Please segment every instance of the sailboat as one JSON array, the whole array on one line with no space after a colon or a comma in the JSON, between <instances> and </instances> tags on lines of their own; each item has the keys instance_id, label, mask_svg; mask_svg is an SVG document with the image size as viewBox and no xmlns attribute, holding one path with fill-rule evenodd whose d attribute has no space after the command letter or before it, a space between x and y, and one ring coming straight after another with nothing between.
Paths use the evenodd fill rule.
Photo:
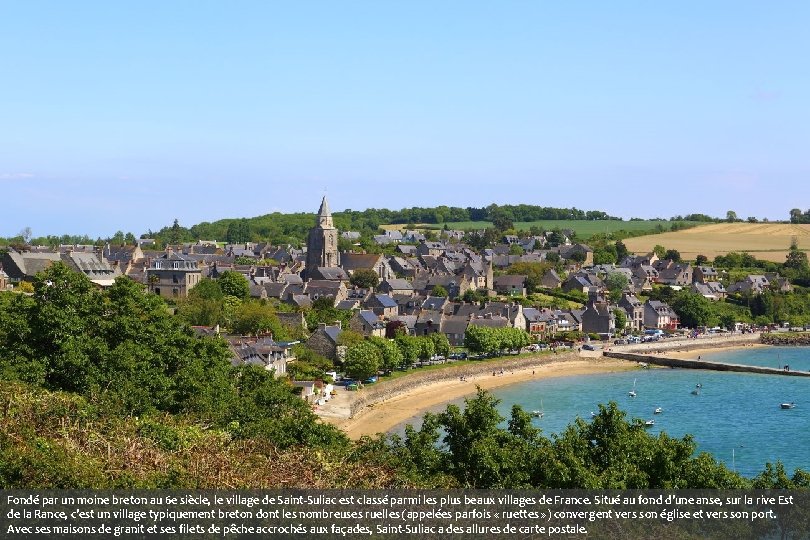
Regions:
<instances>
[{"instance_id":1,"label":"sailboat","mask_svg":"<svg viewBox=\"0 0 810 540\"><path fill-rule=\"evenodd\" d=\"M533 417L541 418L545 415L544 414L543 408L544 410L542 399L541 400L541 409L539 410L533 410L532 413Z\"/></svg>"},{"instance_id":2,"label":"sailboat","mask_svg":"<svg viewBox=\"0 0 810 540\"><path fill-rule=\"evenodd\" d=\"M658 408L654 409L654 414L661 414L663 411L664 410L660 407L656 407Z\"/></svg>"},{"instance_id":3,"label":"sailboat","mask_svg":"<svg viewBox=\"0 0 810 540\"><path fill-rule=\"evenodd\" d=\"M633 389L627 393L631 397L636 397L635 384L636 386L636 379L634 379Z\"/></svg>"}]
</instances>

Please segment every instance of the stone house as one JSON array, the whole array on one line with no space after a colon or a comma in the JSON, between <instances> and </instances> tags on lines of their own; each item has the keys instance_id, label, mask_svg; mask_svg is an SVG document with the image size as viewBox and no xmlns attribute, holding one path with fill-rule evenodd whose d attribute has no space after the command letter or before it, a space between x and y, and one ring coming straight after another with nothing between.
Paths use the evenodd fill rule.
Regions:
<instances>
[{"instance_id":1,"label":"stone house","mask_svg":"<svg viewBox=\"0 0 810 540\"><path fill-rule=\"evenodd\" d=\"M516 296L525 297L526 295L526 290L525 283L527 276L525 275L502 275L494 278L494 286L495 290L498 294L515 297Z\"/></svg>"},{"instance_id":2,"label":"stone house","mask_svg":"<svg viewBox=\"0 0 810 540\"><path fill-rule=\"evenodd\" d=\"M340 321L336 321L334 325L327 325L324 323L319 323L318 327L308 339L306 345L311 349L325 357L335 361L342 359L343 352L337 342L340 334L342 330Z\"/></svg>"},{"instance_id":3,"label":"stone house","mask_svg":"<svg viewBox=\"0 0 810 540\"><path fill-rule=\"evenodd\" d=\"M376 314L372 311L368 310L358 310L351 318L349 322L350 329L365 336L370 336L385 337L386 323Z\"/></svg>"},{"instance_id":4,"label":"stone house","mask_svg":"<svg viewBox=\"0 0 810 540\"><path fill-rule=\"evenodd\" d=\"M374 294L369 297L364 304L364 307L374 312L377 316L385 318L391 318L399 313L399 305L396 300L390 296L383 294Z\"/></svg>"},{"instance_id":5,"label":"stone house","mask_svg":"<svg viewBox=\"0 0 810 540\"><path fill-rule=\"evenodd\" d=\"M385 279L378 287L378 291L392 296L397 295L408 295L413 296L414 290L412 283L406 279L396 278Z\"/></svg>"},{"instance_id":6,"label":"stone house","mask_svg":"<svg viewBox=\"0 0 810 540\"><path fill-rule=\"evenodd\" d=\"M647 300L644 305L644 326L648 328L653 328L675 330L679 325L679 320L677 315L668 304L659 301Z\"/></svg>"},{"instance_id":7,"label":"stone house","mask_svg":"<svg viewBox=\"0 0 810 540\"><path fill-rule=\"evenodd\" d=\"M635 295L624 293L618 303L619 307L627 313L625 330L633 332L642 330L644 323L644 305Z\"/></svg>"},{"instance_id":8,"label":"stone house","mask_svg":"<svg viewBox=\"0 0 810 540\"><path fill-rule=\"evenodd\" d=\"M185 298L190 290L199 283L202 278L202 274L197 262L186 256L170 252L154 259L146 272L146 278L149 291L160 296L170 298Z\"/></svg>"}]
</instances>

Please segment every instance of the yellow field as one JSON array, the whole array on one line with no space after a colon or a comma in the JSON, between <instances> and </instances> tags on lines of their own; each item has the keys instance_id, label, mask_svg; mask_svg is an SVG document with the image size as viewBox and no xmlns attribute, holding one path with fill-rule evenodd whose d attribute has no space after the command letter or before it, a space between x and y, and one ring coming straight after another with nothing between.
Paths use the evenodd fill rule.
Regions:
<instances>
[{"instance_id":1,"label":"yellow field","mask_svg":"<svg viewBox=\"0 0 810 540\"><path fill-rule=\"evenodd\" d=\"M639 254L651 252L656 244L679 251L683 259L692 260L699 254L705 255L711 261L715 256L733 251L738 252L747 252L759 259L777 262L784 262L793 238L797 240L800 249L807 252L810 248L810 225L776 224L764 223L721 223L701 226L681 231L630 238L623 240L629 251Z\"/></svg>"}]
</instances>

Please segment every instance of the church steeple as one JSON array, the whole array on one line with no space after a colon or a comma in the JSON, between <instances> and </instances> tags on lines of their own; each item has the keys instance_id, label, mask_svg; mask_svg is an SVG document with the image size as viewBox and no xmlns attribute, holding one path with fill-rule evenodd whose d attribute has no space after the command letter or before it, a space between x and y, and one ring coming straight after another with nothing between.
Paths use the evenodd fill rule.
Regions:
<instances>
[{"instance_id":1,"label":"church steeple","mask_svg":"<svg viewBox=\"0 0 810 540\"><path fill-rule=\"evenodd\" d=\"M327 200L324 194L319 210L318 215L318 226L323 229L332 229L334 228L332 216Z\"/></svg>"},{"instance_id":2,"label":"church steeple","mask_svg":"<svg viewBox=\"0 0 810 540\"><path fill-rule=\"evenodd\" d=\"M338 249L338 231L334 226L333 219L326 196L324 196L319 209L316 224L310 231L308 237L305 276L309 280L319 267L338 267L340 263L340 255Z\"/></svg>"}]
</instances>

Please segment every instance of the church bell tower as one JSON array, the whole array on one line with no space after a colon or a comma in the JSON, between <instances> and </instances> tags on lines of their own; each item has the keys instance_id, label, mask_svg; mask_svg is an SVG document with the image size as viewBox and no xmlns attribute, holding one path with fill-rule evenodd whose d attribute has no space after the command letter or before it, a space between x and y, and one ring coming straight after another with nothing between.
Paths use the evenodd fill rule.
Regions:
<instances>
[{"instance_id":1,"label":"church bell tower","mask_svg":"<svg viewBox=\"0 0 810 540\"><path fill-rule=\"evenodd\" d=\"M334 226L332 217L326 197L324 196L318 212L316 225L310 231L308 237L305 276L308 280L313 272L317 267L337 267L340 263L338 248L338 231Z\"/></svg>"}]
</instances>

